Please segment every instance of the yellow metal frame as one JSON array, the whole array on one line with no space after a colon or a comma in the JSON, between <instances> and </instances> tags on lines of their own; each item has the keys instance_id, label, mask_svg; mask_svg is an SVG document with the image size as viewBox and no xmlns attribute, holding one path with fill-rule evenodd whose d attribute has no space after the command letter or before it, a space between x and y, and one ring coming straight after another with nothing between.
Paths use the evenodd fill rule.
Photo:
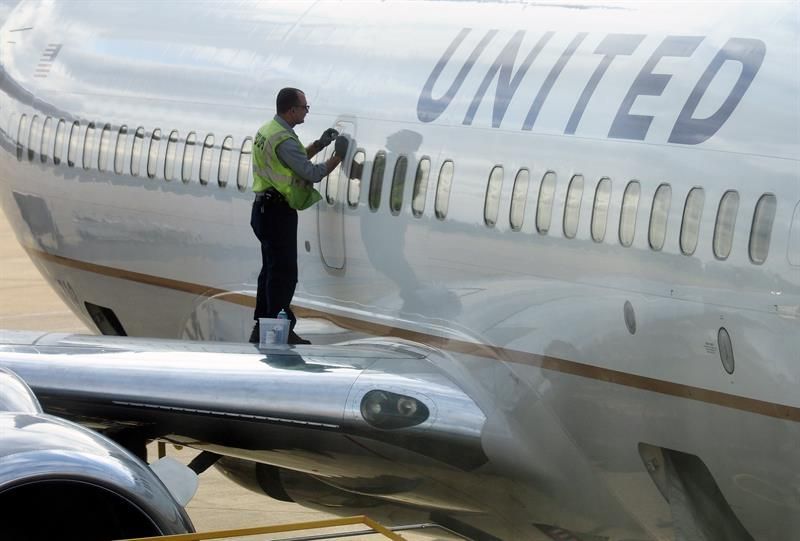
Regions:
<instances>
[{"instance_id":1,"label":"yellow metal frame","mask_svg":"<svg viewBox=\"0 0 800 541\"><path fill-rule=\"evenodd\" d=\"M361 524L365 525L380 534L394 541L406 541L404 538L366 516L359 516L295 523L258 527L215 531L202 533L182 534L130 539L125 541L197 541L251 536L255 535L315 529Z\"/></svg>"}]
</instances>

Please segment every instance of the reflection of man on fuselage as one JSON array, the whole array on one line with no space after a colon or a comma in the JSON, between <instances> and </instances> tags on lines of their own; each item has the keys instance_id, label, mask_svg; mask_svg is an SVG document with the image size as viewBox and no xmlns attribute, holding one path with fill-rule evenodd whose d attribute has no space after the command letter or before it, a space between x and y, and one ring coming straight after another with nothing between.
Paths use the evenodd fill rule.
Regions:
<instances>
[{"instance_id":1,"label":"reflection of man on fuselage","mask_svg":"<svg viewBox=\"0 0 800 541\"><path fill-rule=\"evenodd\" d=\"M399 297L402 303L398 311L408 314L412 313L436 316L451 315L461 307L457 298L445 288L421 283L406 254L406 235L410 218L408 210L404 207L410 206L410 202L402 200L408 192L407 183L415 183L415 172L419 162L415 155L422 143L422 136L417 132L405 129L389 135L386 141L387 154L385 163L387 168L376 182L383 182L380 187L370 185L368 199L374 197L374 211L362 214L360 222L362 239L368 259L373 267L397 286ZM386 212L397 214L389 222L389 227L380 227ZM381 201L381 194L388 194L388 204Z\"/></svg>"},{"instance_id":2,"label":"reflection of man on fuselage","mask_svg":"<svg viewBox=\"0 0 800 541\"><path fill-rule=\"evenodd\" d=\"M369 224L369 216L362 218L362 237L369 260L373 267L392 281L399 289L399 295L402 301L401 311L414 310L417 292L421 287L414 270L408 262L405 252L405 239L408 217L402 210L393 220L390 227L384 228L376 227ZM404 129L389 135L386 141L386 170L383 175L384 181L383 193L388 195L386 208L381 208L385 204L379 200L378 213L391 212L392 204L402 207L402 200L405 189L405 181L408 176L408 169L416 163L415 154L422 144L422 136L417 132ZM406 170L402 175L402 184L398 186L394 180L396 168L400 157L406 157Z\"/></svg>"}]
</instances>

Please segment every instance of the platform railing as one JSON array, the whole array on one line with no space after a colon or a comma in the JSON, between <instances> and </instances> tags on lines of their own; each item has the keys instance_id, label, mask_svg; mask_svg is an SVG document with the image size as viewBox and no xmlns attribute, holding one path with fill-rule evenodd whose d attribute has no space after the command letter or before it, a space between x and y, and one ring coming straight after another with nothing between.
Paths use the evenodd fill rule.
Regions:
<instances>
[{"instance_id":1,"label":"platform railing","mask_svg":"<svg viewBox=\"0 0 800 541\"><path fill-rule=\"evenodd\" d=\"M304 540L334 539L358 535L364 535L379 534L393 541L406 541L406 539L393 531L366 516L360 515L358 516L266 526L174 535L127 539L123 541L199 541L215 539L232 539L258 535L298 531L305 531L362 524L370 529L356 532L341 532L325 534L309 537L303 537ZM421 525L410 526L402 529L423 529L431 525Z\"/></svg>"}]
</instances>

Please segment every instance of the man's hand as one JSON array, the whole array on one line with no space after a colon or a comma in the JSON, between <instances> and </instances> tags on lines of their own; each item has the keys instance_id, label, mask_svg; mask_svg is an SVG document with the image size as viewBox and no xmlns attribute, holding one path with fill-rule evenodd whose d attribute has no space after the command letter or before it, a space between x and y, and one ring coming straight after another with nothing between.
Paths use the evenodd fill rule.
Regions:
<instances>
[{"instance_id":1,"label":"man's hand","mask_svg":"<svg viewBox=\"0 0 800 541\"><path fill-rule=\"evenodd\" d=\"M320 137L317 142L321 150L331 144L335 138L339 135L338 131L333 128L327 128Z\"/></svg>"},{"instance_id":2,"label":"man's hand","mask_svg":"<svg viewBox=\"0 0 800 541\"><path fill-rule=\"evenodd\" d=\"M345 135L339 135L335 140L335 147L333 155L327 160L326 164L327 170L326 174L330 174L345 158L348 152L349 142Z\"/></svg>"},{"instance_id":3,"label":"man's hand","mask_svg":"<svg viewBox=\"0 0 800 541\"><path fill-rule=\"evenodd\" d=\"M336 137L334 155L338 157L343 161L348 151L349 142L345 135L340 135Z\"/></svg>"}]
</instances>

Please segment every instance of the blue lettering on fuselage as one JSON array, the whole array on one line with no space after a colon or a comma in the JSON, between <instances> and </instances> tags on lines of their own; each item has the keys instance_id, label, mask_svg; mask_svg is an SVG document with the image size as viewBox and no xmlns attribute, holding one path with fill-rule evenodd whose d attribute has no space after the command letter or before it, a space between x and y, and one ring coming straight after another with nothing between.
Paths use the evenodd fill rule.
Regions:
<instances>
[{"instance_id":1,"label":"blue lettering on fuselage","mask_svg":"<svg viewBox=\"0 0 800 541\"><path fill-rule=\"evenodd\" d=\"M724 125L738 105L761 67L766 54L766 45L759 39L731 38L718 52L700 77L678 115L667 142L681 144L699 144L710 138ZM608 132L608 138L644 141L654 116L630 114L637 96L661 96L673 75L653 71L663 57L690 58L704 40L705 36L666 36L645 62L619 105ZM487 70L465 113L462 124L471 125L490 85L497 79L491 119L492 127L501 128L508 107L533 63L554 36L554 32L545 32L514 71L525 31L521 30L514 33ZM449 106L487 46L498 34L498 30L490 30L485 33L461 66L446 92L438 99L432 95L442 73L472 29L464 28L456 35L431 72L419 96L417 110L419 120L426 123L436 121ZM593 95L612 64L620 56L631 57L646 37L640 34L609 34L603 38L593 52L600 60L582 91L565 125L564 134L575 134ZM520 129L532 130L551 90L566 66L588 34L578 32L560 54L536 93ZM715 77L727 61L741 64L741 73L726 97L714 113L704 118L694 117L699 104Z\"/></svg>"}]
</instances>

